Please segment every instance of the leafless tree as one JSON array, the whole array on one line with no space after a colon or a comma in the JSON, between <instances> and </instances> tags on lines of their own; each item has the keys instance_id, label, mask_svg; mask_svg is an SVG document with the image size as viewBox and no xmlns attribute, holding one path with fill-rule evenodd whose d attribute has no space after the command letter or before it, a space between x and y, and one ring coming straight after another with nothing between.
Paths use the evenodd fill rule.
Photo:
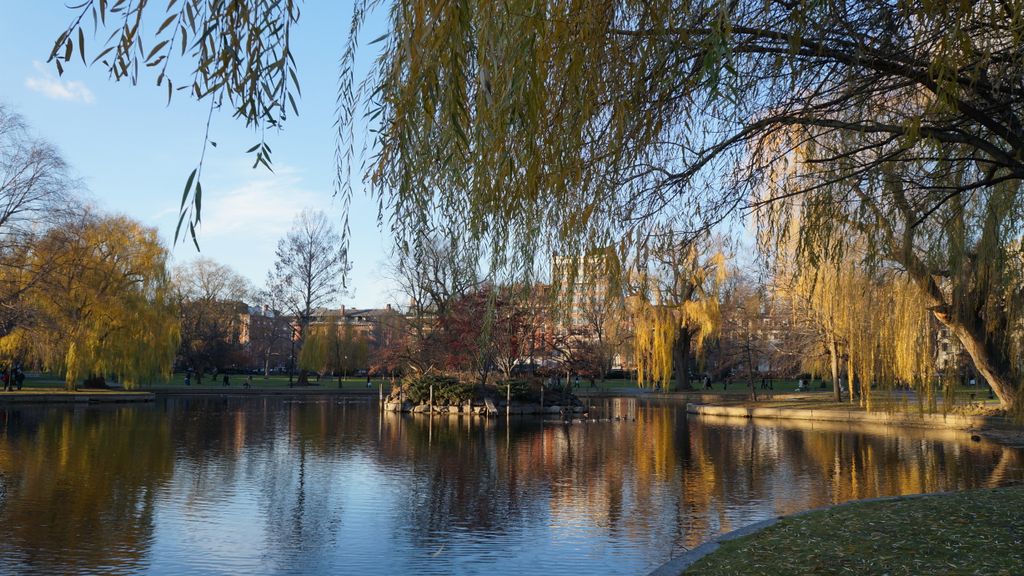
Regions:
<instances>
[{"instance_id":1,"label":"leafless tree","mask_svg":"<svg viewBox=\"0 0 1024 576\"><path fill-rule=\"evenodd\" d=\"M289 353L289 344L293 341L294 332L292 324L284 311L283 287L272 273L268 273L265 286L252 295L254 308L258 309L258 313L251 316L249 329L250 349L254 358L258 357L263 367L264 377L269 377L272 357L276 354L283 357Z\"/></svg>"},{"instance_id":2,"label":"leafless tree","mask_svg":"<svg viewBox=\"0 0 1024 576\"><path fill-rule=\"evenodd\" d=\"M20 297L49 267L36 262L34 266L29 266L27 260L33 239L55 223L70 222L79 204L73 193L78 183L70 176L68 166L57 150L50 144L33 136L21 116L0 105L0 324L5 333L24 317L25 312L19 304Z\"/></svg>"},{"instance_id":3,"label":"leafless tree","mask_svg":"<svg viewBox=\"0 0 1024 576\"><path fill-rule=\"evenodd\" d=\"M400 341L404 342L403 357L413 370L423 371L439 363L441 351L437 349L441 341L441 319L449 315L455 302L467 296L481 286L477 257L472 253L461 249L458 243L451 243L443 234L406 248L396 246L387 265L387 274L396 287L395 297L400 303L406 319L400 325L406 333Z\"/></svg>"},{"instance_id":4,"label":"leafless tree","mask_svg":"<svg viewBox=\"0 0 1024 576\"><path fill-rule=\"evenodd\" d=\"M309 325L318 309L332 304L345 293L344 279L350 267L340 235L322 211L307 210L302 211L295 219L291 230L278 243L273 271L275 282L279 284L281 298L285 311L294 317L297 324L297 339L301 341L307 334ZM290 372L294 363L290 362Z\"/></svg>"},{"instance_id":5,"label":"leafless tree","mask_svg":"<svg viewBox=\"0 0 1024 576\"><path fill-rule=\"evenodd\" d=\"M194 371L199 379L207 368L223 368L232 363L240 350L239 335L241 315L247 311L245 301L251 292L248 280L228 266L206 258L199 258L193 261L176 267L172 273L174 291L181 320L181 346L179 352L185 363Z\"/></svg>"},{"instance_id":6,"label":"leafless tree","mask_svg":"<svg viewBox=\"0 0 1024 576\"><path fill-rule=\"evenodd\" d=\"M70 177L67 164L56 149L49 143L32 136L22 117L0 105L0 242L7 243L14 241L14 237L30 232L44 222L51 222L53 218L66 210L77 183Z\"/></svg>"}]
</instances>

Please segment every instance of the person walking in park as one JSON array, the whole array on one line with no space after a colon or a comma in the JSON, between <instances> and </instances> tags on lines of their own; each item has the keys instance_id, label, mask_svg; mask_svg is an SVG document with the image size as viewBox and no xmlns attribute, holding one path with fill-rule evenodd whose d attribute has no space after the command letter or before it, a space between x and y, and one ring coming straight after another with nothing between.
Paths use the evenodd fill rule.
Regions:
<instances>
[{"instance_id":1,"label":"person walking in park","mask_svg":"<svg viewBox=\"0 0 1024 576\"><path fill-rule=\"evenodd\" d=\"M225 373L223 376L222 384L224 387L228 387L230 385L229 380L229 375Z\"/></svg>"},{"instance_id":2,"label":"person walking in park","mask_svg":"<svg viewBox=\"0 0 1024 576\"><path fill-rule=\"evenodd\" d=\"M22 390L24 379L25 381L25 374L19 366L15 372L15 381L18 391Z\"/></svg>"},{"instance_id":3,"label":"person walking in park","mask_svg":"<svg viewBox=\"0 0 1024 576\"><path fill-rule=\"evenodd\" d=\"M248 375L244 384L244 388L249 389L252 387L252 379L251 375L252 374Z\"/></svg>"}]
</instances>

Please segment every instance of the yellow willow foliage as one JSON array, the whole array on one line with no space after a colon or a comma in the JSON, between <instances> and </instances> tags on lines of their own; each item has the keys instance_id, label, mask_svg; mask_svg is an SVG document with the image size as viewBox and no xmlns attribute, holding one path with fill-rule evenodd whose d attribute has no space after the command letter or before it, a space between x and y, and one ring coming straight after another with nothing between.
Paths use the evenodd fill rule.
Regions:
<instances>
[{"instance_id":1,"label":"yellow willow foliage","mask_svg":"<svg viewBox=\"0 0 1024 576\"><path fill-rule=\"evenodd\" d=\"M668 271L667 280L648 276L641 278L638 285L643 287L627 299L627 306L633 318L634 330L634 352L639 386L657 385L667 389L673 373L673 352L680 337L689 338L693 349L699 357L703 352L705 343L717 334L721 321L718 287L723 283L726 273L724 253L716 252L702 259L695 245L685 249L683 259L673 262Z\"/></svg>"},{"instance_id":2,"label":"yellow willow foliage","mask_svg":"<svg viewBox=\"0 0 1024 576\"><path fill-rule=\"evenodd\" d=\"M115 375L126 388L135 387L140 381L162 374L168 377L180 339L180 327L170 294L170 285L166 269L167 250L160 244L155 230L124 217L98 217L87 215L73 225L51 230L34 243L30 260L32 266L41 271L36 282L25 290L25 303L32 309L31 320L5 336L0 343L0 349L14 351L23 359L40 363L48 370L64 372L68 388L89 375Z\"/></svg>"},{"instance_id":3,"label":"yellow willow foliage","mask_svg":"<svg viewBox=\"0 0 1024 576\"><path fill-rule=\"evenodd\" d=\"M4 362L9 362L14 359L24 357L31 337L27 335L25 330L17 326L10 332L0 337L0 358L4 358Z\"/></svg>"},{"instance_id":4,"label":"yellow willow foliage","mask_svg":"<svg viewBox=\"0 0 1024 576\"><path fill-rule=\"evenodd\" d=\"M672 353L679 326L679 322L671 309L666 306L653 305L638 296L632 296L629 301L632 310L635 330L634 343L634 351L637 368L638 383L642 386L652 383L659 383L666 388L672 376Z\"/></svg>"},{"instance_id":5,"label":"yellow willow foliage","mask_svg":"<svg viewBox=\"0 0 1024 576\"><path fill-rule=\"evenodd\" d=\"M330 338L330 331L327 326L310 326L308 335L303 343L299 359L299 365L302 369L319 372L323 371L327 368L329 352L328 341Z\"/></svg>"},{"instance_id":6,"label":"yellow willow foliage","mask_svg":"<svg viewBox=\"0 0 1024 576\"><path fill-rule=\"evenodd\" d=\"M847 383L857 380L861 392L860 403L869 410L879 407L872 392L872 384L890 388L899 383L906 384L919 391L929 408L935 408L935 393L931 322L924 298L917 286L902 274L891 270L871 273L849 256L839 263L821 262L817 268L807 266L798 270L789 290L790 296L802 301L805 313L809 315L826 341L834 339L837 344L841 372L845 370Z\"/></svg>"},{"instance_id":7,"label":"yellow willow foliage","mask_svg":"<svg viewBox=\"0 0 1024 576\"><path fill-rule=\"evenodd\" d=\"M889 359L882 365L891 367L893 379L909 384L923 394L923 398L930 410L935 408L935 398L934 374L935 374L932 326L932 318L927 308L925 299L915 284L908 279L902 278L893 294L893 304L889 316L883 323L883 338L892 345L888 346ZM893 383L891 378L885 383ZM952 396L946 395L948 401Z\"/></svg>"}]
</instances>

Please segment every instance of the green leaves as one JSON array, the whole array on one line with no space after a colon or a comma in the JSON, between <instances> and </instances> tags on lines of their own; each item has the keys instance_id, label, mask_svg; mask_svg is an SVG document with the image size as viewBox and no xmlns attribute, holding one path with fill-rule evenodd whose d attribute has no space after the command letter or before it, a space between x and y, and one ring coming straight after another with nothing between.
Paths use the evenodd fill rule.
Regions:
<instances>
[{"instance_id":1,"label":"green leaves","mask_svg":"<svg viewBox=\"0 0 1024 576\"><path fill-rule=\"evenodd\" d=\"M263 0L228 2L220 0L170 0L160 7L160 3L100 0L96 2L83 2L69 7L75 15L68 26L56 39L49 57L61 75L73 55L76 42L81 63L102 64L115 81L127 80L134 84L139 80L138 68L155 69L156 85L167 83L166 92L169 105L176 86L183 87L197 100L209 99L214 110L226 103L246 125L262 132L267 127L281 127L289 113L298 114L298 97L301 93L295 61L290 50L291 27L299 18L298 2ZM180 237L187 220L189 234L196 243L195 229L201 215L202 188L198 181L199 167L187 179L174 240ZM91 59L87 60L83 19L90 14L96 29L110 27L110 32ZM263 141L254 163L271 169L270 148ZM159 24L148 33L141 24L161 9ZM189 59L187 66L169 66L174 57ZM194 205L185 206L190 198Z\"/></svg>"},{"instance_id":2,"label":"green leaves","mask_svg":"<svg viewBox=\"0 0 1024 576\"><path fill-rule=\"evenodd\" d=\"M175 245L178 241L180 236L181 229L186 217L192 212L186 206L195 179L198 172L198 167L190 173L187 179L181 199L179 210L179 219L175 230L174 241ZM190 219L190 230L192 230L192 223ZM193 239L194 237L194 229L193 231Z\"/></svg>"}]
</instances>

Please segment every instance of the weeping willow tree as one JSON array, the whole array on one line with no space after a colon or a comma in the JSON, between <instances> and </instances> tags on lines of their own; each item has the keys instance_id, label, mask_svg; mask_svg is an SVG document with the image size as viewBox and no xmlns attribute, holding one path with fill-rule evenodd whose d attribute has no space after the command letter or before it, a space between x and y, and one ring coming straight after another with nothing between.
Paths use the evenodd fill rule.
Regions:
<instances>
[{"instance_id":1,"label":"weeping willow tree","mask_svg":"<svg viewBox=\"0 0 1024 576\"><path fill-rule=\"evenodd\" d=\"M361 137L368 152L366 178L400 243L408 245L440 219L473 243L486 245L495 265L526 271L537 253L585 254L588 248L617 244L623 257L656 221L678 220L696 229L721 221L745 205L786 151L771 154L773 143L795 128L814 150L803 160L821 179L792 178L782 194L759 197L763 205L804 203L800 243L810 265L831 259L837 218L862 234L869 255L902 268L926 300L929 310L959 338L1006 408L1016 405L1020 396L1014 254L1020 227L1024 160L1024 0L868 2L821 1L619 0L490 1L356 0L339 85L338 185L346 199ZM86 1L76 6L74 22L57 38L51 57L60 67L82 57L88 24L117 28L94 52L115 78L135 81L148 63L158 82L171 82L170 59L189 58L187 79L173 82L214 106L229 102L237 115L257 128L279 125L296 92L289 38L299 14L294 2L195 0L157 4L130 0ZM366 83L353 78L359 31L368 11L387 10L389 31L373 45L380 52ZM199 190L189 178L183 205L183 221L197 220ZM354 130L356 119L366 117L372 126L364 134ZM262 141L252 148L260 163L270 151Z\"/></svg>"},{"instance_id":2,"label":"weeping willow tree","mask_svg":"<svg viewBox=\"0 0 1024 576\"><path fill-rule=\"evenodd\" d=\"M840 378L844 375L850 391L847 399L852 403L856 397L861 405L869 410L889 404L884 397L877 401L872 392L876 384L890 390L897 385L905 385L918 391L922 406L934 411L937 401L934 358L935 342L931 322L919 290L905 275L891 268L870 268L864 265L854 246L839 262L822 262L818 267L800 266L794 259L781 259L776 266L778 296L785 298L792 304L791 313L805 317L814 326L819 338L813 345L824 349L827 362L823 367L817 360L822 357L810 350L803 356L803 368L811 373L827 371L832 377L834 400L841 401Z\"/></svg>"},{"instance_id":3,"label":"weeping willow tree","mask_svg":"<svg viewBox=\"0 0 1024 576\"><path fill-rule=\"evenodd\" d=\"M301 370L319 374L327 371L329 352L330 325L326 326L310 326L299 355L298 365Z\"/></svg>"},{"instance_id":4,"label":"weeping willow tree","mask_svg":"<svg viewBox=\"0 0 1024 576\"><path fill-rule=\"evenodd\" d=\"M1004 410L1020 410L1021 364L1021 334L1024 329L1021 238L1024 212L1018 180L1002 178L1007 171L984 162L963 147L934 141L916 142L909 152L905 142L876 143L877 150L869 146L876 136L801 129L788 132L765 150L781 150L782 170L777 163L761 192L759 223L767 241L764 249L790 261L799 276L823 280L811 297L832 333L844 329L850 372L858 361L870 372L867 355L877 354L889 362L882 374L920 385L929 404L934 405L935 397L929 364L935 354L924 332L929 314L960 341L979 372L992 387ZM885 333L889 345L859 331L845 315L853 313L865 319L882 316L875 334ZM879 154L903 159L901 165L881 162ZM975 189L969 194L956 192L968 184ZM889 292L872 292L880 282Z\"/></svg>"},{"instance_id":5,"label":"weeping willow tree","mask_svg":"<svg viewBox=\"0 0 1024 576\"><path fill-rule=\"evenodd\" d=\"M0 348L8 356L38 363L48 370L63 373L68 388L72 390L83 377L114 375L129 389L143 380L160 374L169 375L179 340L178 318L173 306L166 266L167 252L157 238L156 231L124 217L101 217L88 214L64 226L53 228L32 244L29 263L41 271L30 275L36 280L23 291L24 304L32 310L28 319L0 338Z\"/></svg>"},{"instance_id":6,"label":"weeping willow tree","mask_svg":"<svg viewBox=\"0 0 1024 576\"><path fill-rule=\"evenodd\" d=\"M356 369L367 366L368 358L368 343L365 337L357 333L351 324L343 323L338 317L319 324L310 325L308 338L304 341L299 360L299 368L323 374L333 372L337 375L340 387L344 376Z\"/></svg>"},{"instance_id":7,"label":"weeping willow tree","mask_svg":"<svg viewBox=\"0 0 1024 576\"><path fill-rule=\"evenodd\" d=\"M677 390L691 389L689 375L691 351L699 357L706 342L713 338L719 326L720 318L718 289L724 280L726 272L724 253L707 237L698 242L682 240L673 232L653 235L653 241L635 257L633 279L629 282L627 306L633 320L634 350L640 385L657 385L666 390L674 372Z\"/></svg>"}]
</instances>

